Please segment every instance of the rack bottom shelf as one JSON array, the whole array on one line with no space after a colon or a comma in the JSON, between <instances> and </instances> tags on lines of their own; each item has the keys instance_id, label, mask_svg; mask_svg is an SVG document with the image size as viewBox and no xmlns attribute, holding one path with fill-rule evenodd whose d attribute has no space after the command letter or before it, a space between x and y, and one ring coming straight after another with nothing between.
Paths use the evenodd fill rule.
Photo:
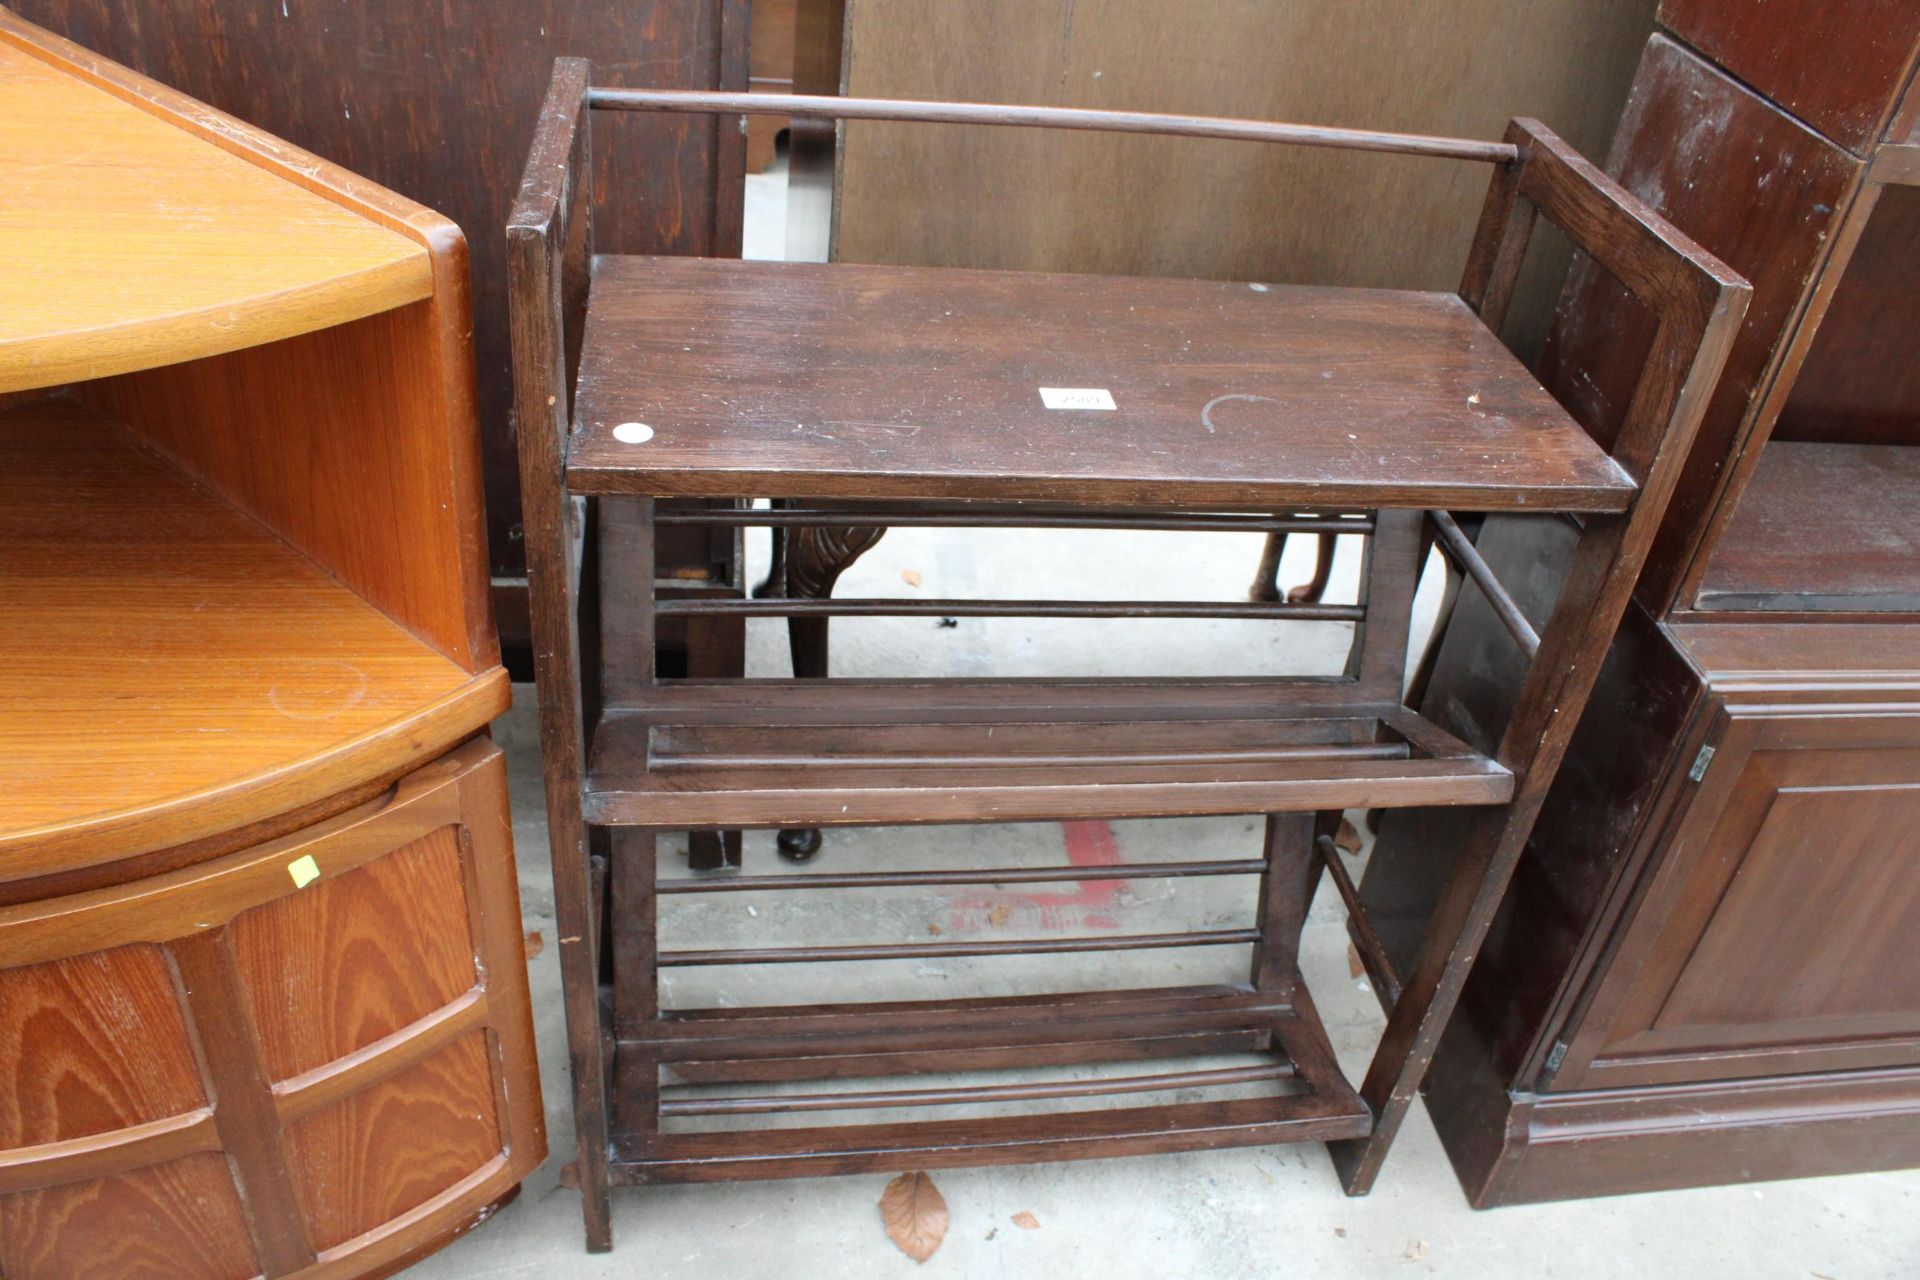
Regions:
<instances>
[{"instance_id":1,"label":"rack bottom shelf","mask_svg":"<svg viewBox=\"0 0 1920 1280\"><path fill-rule=\"evenodd\" d=\"M1034 1162L1365 1137L1373 1128L1370 1111L1339 1072L1318 1016L1297 978L1269 992L1231 985L981 999L713 1010L663 1015L639 1035L615 1040L612 1180L620 1185L821 1175ZM905 1108L949 1110L1034 1102L1178 1093L1183 1100L1158 1105L1028 1109L1018 1113L796 1127L757 1125L683 1132L663 1131L662 1122L684 1116L867 1113ZM1111 1075L1096 1070L1110 1065L1224 1054L1246 1058L1242 1064L1188 1069L1149 1064ZM710 1085L831 1082L832 1093L796 1090L700 1092ZM1065 1078L1002 1080L1008 1073L1063 1066L1097 1069ZM851 1087L850 1080L886 1075L923 1076L904 1089ZM994 1084L966 1077L993 1071Z\"/></svg>"}]
</instances>

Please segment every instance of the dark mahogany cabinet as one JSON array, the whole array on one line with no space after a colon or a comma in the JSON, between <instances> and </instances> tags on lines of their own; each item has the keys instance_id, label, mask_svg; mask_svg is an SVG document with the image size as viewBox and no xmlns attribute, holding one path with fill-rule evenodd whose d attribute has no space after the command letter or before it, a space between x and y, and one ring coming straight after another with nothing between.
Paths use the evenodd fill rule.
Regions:
<instances>
[{"instance_id":1,"label":"dark mahogany cabinet","mask_svg":"<svg viewBox=\"0 0 1920 1280\"><path fill-rule=\"evenodd\" d=\"M1754 284L1753 302L1636 596L1428 1080L1429 1109L1467 1193L1476 1206L1920 1165L1920 621L1920 92L1913 88L1920 0L1665 0L1613 143L1610 171ZM1617 422L1651 328L1606 274L1576 262L1539 364L1542 380L1589 424ZM1435 658L1422 712L1471 743L1489 742L1503 724L1517 669L1504 630L1471 585L1464 590ZM1443 884L1446 815L1386 815L1361 891L1376 917L1419 919ZM1489 518L1479 546L1503 579L1527 582L1537 622L1566 574L1572 530L1543 518ZM1387 942L1404 955L1411 944L1388 923Z\"/></svg>"}]
</instances>

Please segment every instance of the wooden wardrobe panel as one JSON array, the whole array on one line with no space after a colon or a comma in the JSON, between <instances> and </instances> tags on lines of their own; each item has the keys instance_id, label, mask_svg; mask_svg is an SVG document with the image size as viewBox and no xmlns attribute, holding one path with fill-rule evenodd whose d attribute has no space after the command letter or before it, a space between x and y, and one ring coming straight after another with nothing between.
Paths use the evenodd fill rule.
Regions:
<instances>
[{"instance_id":1,"label":"wooden wardrobe panel","mask_svg":"<svg viewBox=\"0 0 1920 1280\"><path fill-rule=\"evenodd\" d=\"M1713 503L1719 480L1768 365L1819 265L1838 208L1845 204L1860 163L1665 36L1650 39L1610 153L1608 172L1754 284L1751 305L1699 430L1639 590L1646 602L1662 597ZM1611 438L1630 398L1640 358L1651 339L1651 316L1643 309L1623 305L1623 291L1605 272L1582 266L1569 278L1541 359L1541 376L1602 439Z\"/></svg>"},{"instance_id":2,"label":"wooden wardrobe panel","mask_svg":"<svg viewBox=\"0 0 1920 1280\"><path fill-rule=\"evenodd\" d=\"M159 946L126 946L0 971L0 1150L81 1138L186 1113L205 1105L207 1098L169 966ZM13 1280L14 1272L0 1264L0 1274Z\"/></svg>"},{"instance_id":3,"label":"wooden wardrobe panel","mask_svg":"<svg viewBox=\"0 0 1920 1280\"><path fill-rule=\"evenodd\" d=\"M1534 115L1587 155L1602 151L1653 17L1651 0L1596 4L1567 0L1461 0L1457 3L1198 0L1172 7L1117 0L849 0L848 92L856 96L942 98L1253 117L1497 138L1512 115ZM1456 286L1485 190L1486 172L1476 165L1239 143L859 122L846 127L836 258L853 261L1442 289ZM1514 330L1524 351L1536 345L1568 262L1564 247L1537 252L1514 308Z\"/></svg>"},{"instance_id":4,"label":"wooden wardrobe panel","mask_svg":"<svg viewBox=\"0 0 1920 1280\"><path fill-rule=\"evenodd\" d=\"M1920 968L1915 967L1905 922L1920 918L1920 769L1912 782L1786 788L1776 795L1656 1019L1655 1030L1682 1035L1697 1027L1767 1026L1770 1035L1831 1030L1843 1022L1873 1024L1889 1016L1920 1032ZM1818 904L1818 927L1756 927L1756 921L1793 922L1809 904ZM1834 947L1835 936L1866 944Z\"/></svg>"},{"instance_id":5,"label":"wooden wardrobe panel","mask_svg":"<svg viewBox=\"0 0 1920 1280\"><path fill-rule=\"evenodd\" d=\"M230 932L269 1078L279 1081L324 1065L364 1047L441 1008L475 985L474 951L456 827L444 827L356 870L237 916Z\"/></svg>"},{"instance_id":6,"label":"wooden wardrobe panel","mask_svg":"<svg viewBox=\"0 0 1920 1280\"><path fill-rule=\"evenodd\" d=\"M286 1134L289 1161L317 1248L328 1249L390 1221L461 1182L494 1160L501 1151L492 1052L487 1032L475 1031L420 1063L293 1125Z\"/></svg>"},{"instance_id":7,"label":"wooden wardrobe panel","mask_svg":"<svg viewBox=\"0 0 1920 1280\"><path fill-rule=\"evenodd\" d=\"M1857 154L1865 154L1871 147L1905 78L1920 37L1920 7L1907 0L1661 0L1660 23L1747 84ZM1815 43L1826 52L1809 56L1809 44Z\"/></svg>"},{"instance_id":8,"label":"wooden wardrobe panel","mask_svg":"<svg viewBox=\"0 0 1920 1280\"><path fill-rule=\"evenodd\" d=\"M504 226L544 90L556 56L594 58L596 82L659 88L718 88L721 0L651 0L631 5L592 0L466 0L437 4L340 0L8 0L21 15L444 213L466 231L472 256L472 339L477 360L487 495L487 525L494 565L504 572L523 572L518 530L518 471L511 427ZM596 237L603 250L627 253L710 253L717 205L742 197L738 170L716 178L713 120L706 118L665 119L624 113L597 122Z\"/></svg>"},{"instance_id":9,"label":"wooden wardrobe panel","mask_svg":"<svg viewBox=\"0 0 1920 1280\"><path fill-rule=\"evenodd\" d=\"M1716 759L1631 918L1630 932L1597 988L1555 1089L1623 1087L1904 1064L1920 1031L1920 983L1911 964L1911 920L1920 907L1920 720L1864 705L1859 713L1795 716L1768 709L1752 715L1736 711Z\"/></svg>"},{"instance_id":10,"label":"wooden wardrobe panel","mask_svg":"<svg viewBox=\"0 0 1920 1280\"><path fill-rule=\"evenodd\" d=\"M1774 431L1774 439L1871 444L1920 444L1920 362L1913 345L1920 326L1920 187L1889 186L1882 192L1824 316Z\"/></svg>"},{"instance_id":11,"label":"wooden wardrobe panel","mask_svg":"<svg viewBox=\"0 0 1920 1280\"><path fill-rule=\"evenodd\" d=\"M260 1274L225 1158L217 1153L204 1153L99 1179L22 1192L0 1198L0 1275L9 1280L73 1280L77 1277L123 1280L240 1280Z\"/></svg>"}]
</instances>

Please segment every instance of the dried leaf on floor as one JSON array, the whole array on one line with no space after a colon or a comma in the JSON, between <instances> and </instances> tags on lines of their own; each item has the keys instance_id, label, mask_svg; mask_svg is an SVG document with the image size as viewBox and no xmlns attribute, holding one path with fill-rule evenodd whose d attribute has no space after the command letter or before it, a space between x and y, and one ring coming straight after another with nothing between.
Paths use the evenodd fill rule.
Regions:
<instances>
[{"instance_id":1,"label":"dried leaf on floor","mask_svg":"<svg viewBox=\"0 0 1920 1280\"><path fill-rule=\"evenodd\" d=\"M919 587L922 583L922 575L915 569L906 569L901 572L901 577L906 586Z\"/></svg>"},{"instance_id":2,"label":"dried leaf on floor","mask_svg":"<svg viewBox=\"0 0 1920 1280\"><path fill-rule=\"evenodd\" d=\"M1349 942L1347 952L1350 977L1358 979L1364 976L1365 968L1359 953L1353 943Z\"/></svg>"},{"instance_id":3,"label":"dried leaf on floor","mask_svg":"<svg viewBox=\"0 0 1920 1280\"><path fill-rule=\"evenodd\" d=\"M1334 840L1336 847L1350 856L1360 852L1362 845L1362 836L1351 821L1343 817Z\"/></svg>"},{"instance_id":4,"label":"dried leaf on floor","mask_svg":"<svg viewBox=\"0 0 1920 1280\"><path fill-rule=\"evenodd\" d=\"M988 914L988 920L991 925L996 926L1004 925L1011 915L1011 908L1005 904L1000 904L993 907Z\"/></svg>"},{"instance_id":5,"label":"dried leaf on floor","mask_svg":"<svg viewBox=\"0 0 1920 1280\"><path fill-rule=\"evenodd\" d=\"M888 1183L878 1203L887 1234L904 1254L923 1264L940 1246L948 1229L949 1213L945 1201L929 1176L923 1172L917 1171L900 1175Z\"/></svg>"},{"instance_id":6,"label":"dried leaf on floor","mask_svg":"<svg viewBox=\"0 0 1920 1280\"><path fill-rule=\"evenodd\" d=\"M1041 1224L1033 1213L1026 1211L1022 1211L1012 1215L1011 1222L1025 1230L1038 1230Z\"/></svg>"},{"instance_id":7,"label":"dried leaf on floor","mask_svg":"<svg viewBox=\"0 0 1920 1280\"><path fill-rule=\"evenodd\" d=\"M524 935L523 941L526 960L530 961L540 955L544 948L544 937L540 931L527 931Z\"/></svg>"},{"instance_id":8,"label":"dried leaf on floor","mask_svg":"<svg viewBox=\"0 0 1920 1280\"><path fill-rule=\"evenodd\" d=\"M943 931L937 923L929 923L927 927L927 931L930 935L937 936L941 935Z\"/></svg>"}]
</instances>

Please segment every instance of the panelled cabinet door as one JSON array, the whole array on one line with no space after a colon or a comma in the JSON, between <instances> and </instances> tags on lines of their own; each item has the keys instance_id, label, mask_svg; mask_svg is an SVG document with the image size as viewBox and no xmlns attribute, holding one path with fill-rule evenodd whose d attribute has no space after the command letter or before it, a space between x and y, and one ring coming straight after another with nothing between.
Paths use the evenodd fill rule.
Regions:
<instances>
[{"instance_id":1,"label":"panelled cabinet door","mask_svg":"<svg viewBox=\"0 0 1920 1280\"><path fill-rule=\"evenodd\" d=\"M1920 919L1920 716L1871 707L1729 712L1714 756L1698 784L1691 803L1675 821L1671 848L1652 876L1553 1083L1556 1091L1856 1069L1910 1063L1920 1042L1920 951L1914 944L1914 922Z\"/></svg>"},{"instance_id":2,"label":"panelled cabinet door","mask_svg":"<svg viewBox=\"0 0 1920 1280\"><path fill-rule=\"evenodd\" d=\"M285 839L132 884L0 910L0 1277L10 1280L97 1277L355 1276L393 1265L510 1190L546 1153L532 1043L502 756L482 739L405 778L388 797Z\"/></svg>"}]
</instances>

